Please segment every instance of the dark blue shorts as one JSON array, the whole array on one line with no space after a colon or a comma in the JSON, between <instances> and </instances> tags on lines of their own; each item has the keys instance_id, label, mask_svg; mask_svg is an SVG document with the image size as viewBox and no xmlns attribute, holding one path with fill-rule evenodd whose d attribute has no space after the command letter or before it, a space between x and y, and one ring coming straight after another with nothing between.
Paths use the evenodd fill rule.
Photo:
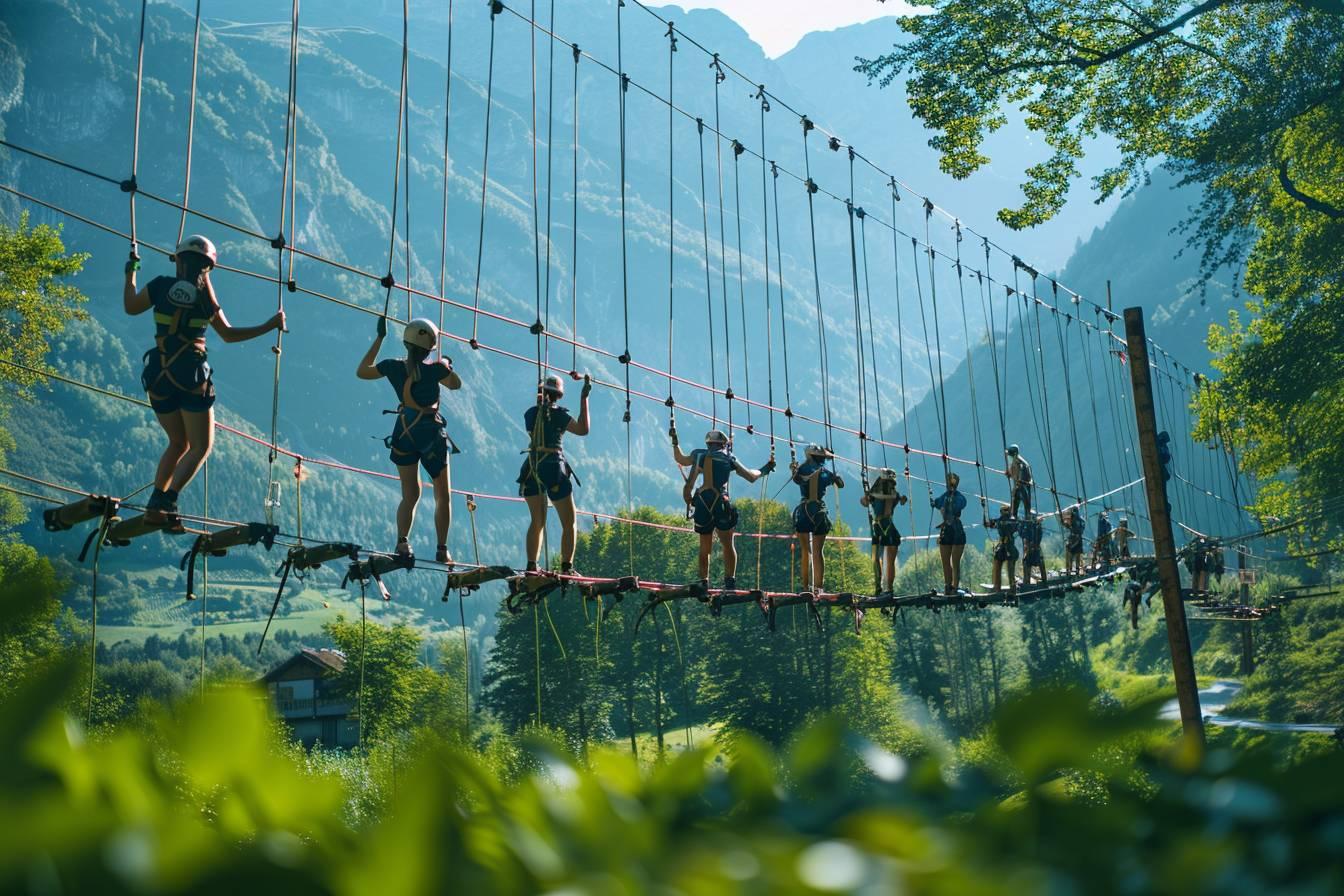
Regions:
<instances>
[{"instance_id":1,"label":"dark blue shorts","mask_svg":"<svg viewBox=\"0 0 1344 896\"><path fill-rule=\"evenodd\" d=\"M1041 549L1039 545L1030 545L1024 547L1023 562L1025 567L1038 567L1044 565L1043 557Z\"/></svg>"},{"instance_id":2,"label":"dark blue shorts","mask_svg":"<svg viewBox=\"0 0 1344 896\"><path fill-rule=\"evenodd\" d=\"M832 526L824 501L802 501L795 509L793 513L793 520L796 533L826 536L831 530Z\"/></svg>"},{"instance_id":3,"label":"dark blue shorts","mask_svg":"<svg viewBox=\"0 0 1344 896\"><path fill-rule=\"evenodd\" d=\"M1083 537L1080 535L1069 535L1066 540L1066 552L1071 553L1083 553Z\"/></svg>"},{"instance_id":4,"label":"dark blue shorts","mask_svg":"<svg viewBox=\"0 0 1344 896\"><path fill-rule=\"evenodd\" d=\"M872 544L876 546L899 548L901 541L901 536L891 518L874 518L872 522Z\"/></svg>"},{"instance_id":5,"label":"dark blue shorts","mask_svg":"<svg viewBox=\"0 0 1344 896\"><path fill-rule=\"evenodd\" d=\"M144 355L145 364L142 375L142 386L146 392L152 408L157 414L170 414L180 411L203 413L211 409L216 399L211 368L203 357L187 352L164 373L159 354L156 350L151 350Z\"/></svg>"},{"instance_id":6,"label":"dark blue shorts","mask_svg":"<svg viewBox=\"0 0 1344 896\"><path fill-rule=\"evenodd\" d=\"M942 526L938 540L939 545L958 546L964 546L967 542L964 526L959 519L946 521Z\"/></svg>"},{"instance_id":7,"label":"dark blue shorts","mask_svg":"<svg viewBox=\"0 0 1344 896\"><path fill-rule=\"evenodd\" d=\"M696 494L692 502L694 531L700 534L707 534L715 530L728 531L736 528L739 521L739 513L729 500L713 490L705 490Z\"/></svg>"},{"instance_id":8,"label":"dark blue shorts","mask_svg":"<svg viewBox=\"0 0 1344 896\"><path fill-rule=\"evenodd\" d=\"M438 477L448 466L449 448L446 429L442 422L426 420L404 432L399 420L393 434L385 441L389 448L389 458L399 467L412 466L419 463L431 479Z\"/></svg>"},{"instance_id":9,"label":"dark blue shorts","mask_svg":"<svg viewBox=\"0 0 1344 896\"><path fill-rule=\"evenodd\" d=\"M517 480L520 487L519 494L524 497L543 495L553 501L562 500L571 496L573 489L570 470L563 456L558 454L531 455L524 461Z\"/></svg>"},{"instance_id":10,"label":"dark blue shorts","mask_svg":"<svg viewBox=\"0 0 1344 896\"><path fill-rule=\"evenodd\" d=\"M1019 557L1019 552L1016 544L1012 541L1001 541L996 544L994 551L994 559L1001 562L1008 561L1016 561Z\"/></svg>"}]
</instances>

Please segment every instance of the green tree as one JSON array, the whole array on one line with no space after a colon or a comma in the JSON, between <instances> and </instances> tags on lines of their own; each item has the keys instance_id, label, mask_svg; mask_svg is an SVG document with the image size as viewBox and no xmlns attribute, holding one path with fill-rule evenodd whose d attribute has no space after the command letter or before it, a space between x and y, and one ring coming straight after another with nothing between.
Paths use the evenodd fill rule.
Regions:
<instances>
[{"instance_id":1,"label":"green tree","mask_svg":"<svg viewBox=\"0 0 1344 896\"><path fill-rule=\"evenodd\" d=\"M934 132L944 171L965 178L988 163L984 139L1007 123L1006 105L1020 105L1028 128L1042 135L1052 154L1027 170L1021 206L998 214L1012 228L1044 222L1063 206L1090 138L1105 134L1119 145L1121 160L1095 178L1092 184L1102 198L1141 184L1147 168L1160 162L1206 191L1184 230L1202 249L1206 277L1223 265L1244 266L1244 286L1258 300L1251 305L1254 321L1213 328L1210 341L1222 378L1199 402L1201 435L1241 449L1246 470L1266 483L1256 509L1265 516L1318 514L1337 538L1344 529L1344 510L1324 504L1344 486L1344 229L1344 4L1339 0L1082 0L936 0L931 14L901 20L912 39L880 58L861 60L857 68L885 86L904 73L910 107Z\"/></svg>"},{"instance_id":2,"label":"green tree","mask_svg":"<svg viewBox=\"0 0 1344 896\"><path fill-rule=\"evenodd\" d=\"M358 696L361 685L361 663L363 693L361 722L366 743L402 737L421 727L431 728L439 737L452 739L465 729L465 709L460 671L449 665L457 674L443 674L421 661L422 635L402 621L387 627L370 621L365 629L359 621L339 616L324 626L323 631L348 658L344 670L335 677L336 686L353 700Z\"/></svg>"},{"instance_id":3,"label":"green tree","mask_svg":"<svg viewBox=\"0 0 1344 896\"><path fill-rule=\"evenodd\" d=\"M15 227L0 219L0 362L0 378L17 384L22 390L38 381L40 376L15 365L42 370L53 337L60 333L68 321L85 317L81 306L87 299L76 287L64 280L79 273L89 256L83 253L67 254L61 239L61 230L44 225L30 226L28 214L23 212Z\"/></svg>"}]
</instances>

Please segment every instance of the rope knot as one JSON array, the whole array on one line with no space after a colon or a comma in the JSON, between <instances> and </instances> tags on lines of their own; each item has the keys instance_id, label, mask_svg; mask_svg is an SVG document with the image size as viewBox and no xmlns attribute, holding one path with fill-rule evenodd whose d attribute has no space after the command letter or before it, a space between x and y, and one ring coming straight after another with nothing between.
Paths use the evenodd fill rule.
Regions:
<instances>
[{"instance_id":1,"label":"rope knot","mask_svg":"<svg viewBox=\"0 0 1344 896\"><path fill-rule=\"evenodd\" d=\"M380 279L380 285L389 290L393 288L396 284L395 278L391 272L389 272Z\"/></svg>"},{"instance_id":2,"label":"rope knot","mask_svg":"<svg viewBox=\"0 0 1344 896\"><path fill-rule=\"evenodd\" d=\"M855 214L858 219L862 220L866 218L866 213L862 206L855 208Z\"/></svg>"},{"instance_id":3,"label":"rope knot","mask_svg":"<svg viewBox=\"0 0 1344 896\"><path fill-rule=\"evenodd\" d=\"M790 407L786 407L784 410L784 415L788 418L792 418L794 415L794 413Z\"/></svg>"},{"instance_id":4,"label":"rope knot","mask_svg":"<svg viewBox=\"0 0 1344 896\"><path fill-rule=\"evenodd\" d=\"M480 344L476 337L472 337L468 342L469 346L474 350L480 350Z\"/></svg>"},{"instance_id":5,"label":"rope knot","mask_svg":"<svg viewBox=\"0 0 1344 896\"><path fill-rule=\"evenodd\" d=\"M735 138L732 142L732 149L734 156L741 156L745 151L745 146Z\"/></svg>"},{"instance_id":6,"label":"rope knot","mask_svg":"<svg viewBox=\"0 0 1344 896\"><path fill-rule=\"evenodd\" d=\"M627 350L618 357L618 361L622 364L627 365L631 362L631 356L628 350Z\"/></svg>"},{"instance_id":7,"label":"rope knot","mask_svg":"<svg viewBox=\"0 0 1344 896\"><path fill-rule=\"evenodd\" d=\"M280 250L284 249L286 246L286 240L283 232L279 232L275 237L271 239L270 244L273 249Z\"/></svg>"},{"instance_id":8,"label":"rope knot","mask_svg":"<svg viewBox=\"0 0 1344 896\"><path fill-rule=\"evenodd\" d=\"M836 151L838 152L841 146L841 142L837 136L831 135L828 140L828 148L832 151Z\"/></svg>"},{"instance_id":9,"label":"rope knot","mask_svg":"<svg viewBox=\"0 0 1344 896\"><path fill-rule=\"evenodd\" d=\"M729 401L734 400L735 396L734 391L730 387L725 390L724 396Z\"/></svg>"},{"instance_id":10,"label":"rope knot","mask_svg":"<svg viewBox=\"0 0 1344 896\"><path fill-rule=\"evenodd\" d=\"M577 66L582 52L580 46L576 43L571 43L571 48L574 62Z\"/></svg>"},{"instance_id":11,"label":"rope knot","mask_svg":"<svg viewBox=\"0 0 1344 896\"><path fill-rule=\"evenodd\" d=\"M291 278L286 283L286 287L288 292L292 293L296 293L298 289L297 284L295 280Z\"/></svg>"},{"instance_id":12,"label":"rope knot","mask_svg":"<svg viewBox=\"0 0 1344 896\"><path fill-rule=\"evenodd\" d=\"M130 178L123 180L118 184L122 192L134 194L138 191L138 183L135 175L133 173Z\"/></svg>"},{"instance_id":13,"label":"rope knot","mask_svg":"<svg viewBox=\"0 0 1344 896\"><path fill-rule=\"evenodd\" d=\"M539 317L529 328L529 332L533 335L542 335L545 331L545 327Z\"/></svg>"},{"instance_id":14,"label":"rope knot","mask_svg":"<svg viewBox=\"0 0 1344 896\"><path fill-rule=\"evenodd\" d=\"M809 194L816 194L818 191L818 186L810 177L806 179L804 186Z\"/></svg>"},{"instance_id":15,"label":"rope knot","mask_svg":"<svg viewBox=\"0 0 1344 896\"><path fill-rule=\"evenodd\" d=\"M503 12L505 8L504 3L499 0L491 0L489 5L490 9L490 14L492 18Z\"/></svg>"},{"instance_id":16,"label":"rope knot","mask_svg":"<svg viewBox=\"0 0 1344 896\"><path fill-rule=\"evenodd\" d=\"M805 137L815 126L811 119L804 115L800 120Z\"/></svg>"},{"instance_id":17,"label":"rope knot","mask_svg":"<svg viewBox=\"0 0 1344 896\"><path fill-rule=\"evenodd\" d=\"M664 405L669 408L675 408L675 402L673 396L669 395L664 401Z\"/></svg>"}]
</instances>

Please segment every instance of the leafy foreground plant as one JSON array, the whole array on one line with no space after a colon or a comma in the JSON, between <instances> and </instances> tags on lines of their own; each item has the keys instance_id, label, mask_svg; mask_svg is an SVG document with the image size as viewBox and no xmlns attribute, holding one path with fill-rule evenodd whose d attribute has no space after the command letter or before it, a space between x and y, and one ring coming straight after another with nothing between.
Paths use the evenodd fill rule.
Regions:
<instances>
[{"instance_id":1,"label":"leafy foreground plant","mask_svg":"<svg viewBox=\"0 0 1344 896\"><path fill-rule=\"evenodd\" d=\"M147 736L127 731L89 742L51 700L70 685L74 667L62 666L13 690L0 708L0 748L10 760L0 768L0 891L38 893L507 893L956 892L1192 893L1337 892L1344 886L1344 752L1335 752L1284 770L1263 755L1214 752L1196 766L1154 730L1153 707L1096 714L1076 691L1039 692L1007 706L996 724L1001 762L956 770L932 755L914 765L847 734L833 719L812 725L780 760L752 742L739 742L728 762L693 750L646 769L620 750L595 751L583 766L543 743L530 746L539 771L508 787L499 783L472 753L427 744L401 777L385 816L357 831L340 822L346 790L337 778L304 774L271 739L264 699L250 691L222 691L163 715ZM1068 782L1087 779L1086 796Z\"/></svg>"}]
</instances>

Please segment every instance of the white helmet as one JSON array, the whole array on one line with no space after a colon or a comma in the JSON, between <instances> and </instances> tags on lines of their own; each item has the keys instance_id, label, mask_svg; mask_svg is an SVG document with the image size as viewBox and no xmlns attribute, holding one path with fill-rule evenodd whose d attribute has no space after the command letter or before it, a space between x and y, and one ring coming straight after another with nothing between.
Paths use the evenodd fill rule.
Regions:
<instances>
[{"instance_id":1,"label":"white helmet","mask_svg":"<svg viewBox=\"0 0 1344 896\"><path fill-rule=\"evenodd\" d=\"M420 318L410 321L406 326L403 337L404 344L418 347L427 350L433 350L438 346L439 334L436 325L428 319Z\"/></svg>"},{"instance_id":2,"label":"white helmet","mask_svg":"<svg viewBox=\"0 0 1344 896\"><path fill-rule=\"evenodd\" d=\"M895 481L898 475L896 470L892 468L888 468L884 467L879 470L878 476L880 480Z\"/></svg>"},{"instance_id":3,"label":"white helmet","mask_svg":"<svg viewBox=\"0 0 1344 896\"><path fill-rule=\"evenodd\" d=\"M706 444L726 444L729 440L728 436L723 431L716 429L712 429L705 434L705 440Z\"/></svg>"},{"instance_id":4,"label":"white helmet","mask_svg":"<svg viewBox=\"0 0 1344 896\"><path fill-rule=\"evenodd\" d=\"M548 374L538 385L538 390L542 392L553 394L557 397L563 396L564 392L564 380L559 376L555 374Z\"/></svg>"},{"instance_id":5,"label":"white helmet","mask_svg":"<svg viewBox=\"0 0 1344 896\"><path fill-rule=\"evenodd\" d=\"M816 443L808 445L805 449L805 455L810 458L824 458L831 455L828 449Z\"/></svg>"},{"instance_id":6,"label":"white helmet","mask_svg":"<svg viewBox=\"0 0 1344 896\"><path fill-rule=\"evenodd\" d=\"M193 234L185 237L179 242L172 257L175 262L178 255L187 252L192 252L205 256L209 261L212 268L217 265L217 252L213 243L207 237L197 234Z\"/></svg>"}]
</instances>

